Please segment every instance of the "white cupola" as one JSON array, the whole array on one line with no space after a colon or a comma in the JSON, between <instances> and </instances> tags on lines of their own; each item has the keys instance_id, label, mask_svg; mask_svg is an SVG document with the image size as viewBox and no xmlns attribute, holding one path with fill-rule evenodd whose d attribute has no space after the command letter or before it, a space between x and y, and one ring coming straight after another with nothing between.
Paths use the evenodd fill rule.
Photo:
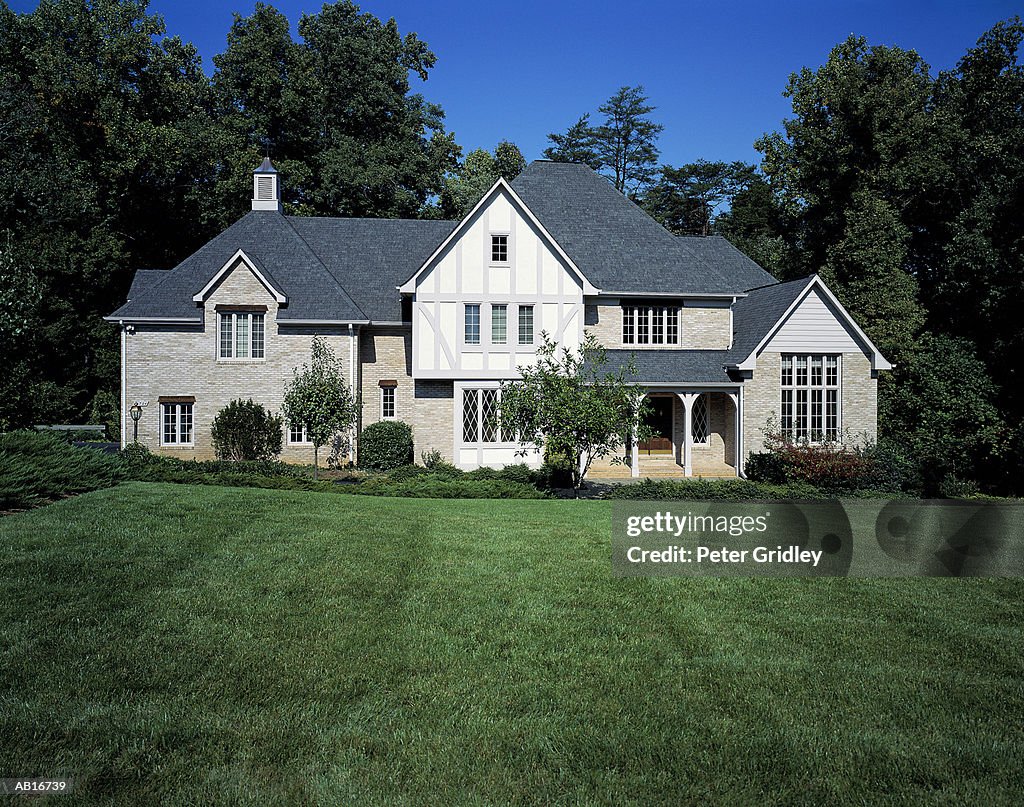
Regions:
<instances>
[{"instance_id":1,"label":"white cupola","mask_svg":"<svg viewBox=\"0 0 1024 807\"><path fill-rule=\"evenodd\" d=\"M280 196L279 175L267 156L254 172L253 176L254 180L252 206L252 211L282 211Z\"/></svg>"}]
</instances>

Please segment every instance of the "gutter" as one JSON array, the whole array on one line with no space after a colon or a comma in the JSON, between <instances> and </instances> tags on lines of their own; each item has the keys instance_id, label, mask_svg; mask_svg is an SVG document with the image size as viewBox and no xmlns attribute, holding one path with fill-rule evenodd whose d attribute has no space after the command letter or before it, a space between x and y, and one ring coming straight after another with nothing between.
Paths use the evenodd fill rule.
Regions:
<instances>
[{"instance_id":1,"label":"gutter","mask_svg":"<svg viewBox=\"0 0 1024 807\"><path fill-rule=\"evenodd\" d=\"M126 323L167 324L202 324L202 318L198 317L194 318L170 317L138 317L122 318L111 316L107 316L102 319L108 322L117 323L122 326Z\"/></svg>"}]
</instances>

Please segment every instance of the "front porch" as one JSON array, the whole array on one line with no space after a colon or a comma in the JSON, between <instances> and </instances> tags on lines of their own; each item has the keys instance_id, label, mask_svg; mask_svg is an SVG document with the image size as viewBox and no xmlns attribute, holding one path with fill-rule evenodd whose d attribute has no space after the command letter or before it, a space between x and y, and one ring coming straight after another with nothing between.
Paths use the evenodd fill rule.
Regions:
<instances>
[{"instance_id":1,"label":"front porch","mask_svg":"<svg viewBox=\"0 0 1024 807\"><path fill-rule=\"evenodd\" d=\"M701 478L734 478L738 476L739 392L719 390L674 390L652 389L645 394L650 410L647 423L653 433L651 440L629 444L621 458L627 462L612 462L610 457L595 461L586 478L619 480L644 478L665 479L694 477Z\"/></svg>"}]
</instances>

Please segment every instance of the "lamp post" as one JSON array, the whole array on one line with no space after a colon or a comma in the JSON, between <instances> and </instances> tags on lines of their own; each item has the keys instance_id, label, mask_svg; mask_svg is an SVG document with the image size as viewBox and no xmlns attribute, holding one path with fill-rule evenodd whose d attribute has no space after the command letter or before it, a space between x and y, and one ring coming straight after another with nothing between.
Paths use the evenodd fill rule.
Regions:
<instances>
[{"instance_id":1,"label":"lamp post","mask_svg":"<svg viewBox=\"0 0 1024 807\"><path fill-rule=\"evenodd\" d=\"M133 442L138 443L138 424L142 414L142 406L136 401L129 409L129 413L133 421Z\"/></svg>"}]
</instances>

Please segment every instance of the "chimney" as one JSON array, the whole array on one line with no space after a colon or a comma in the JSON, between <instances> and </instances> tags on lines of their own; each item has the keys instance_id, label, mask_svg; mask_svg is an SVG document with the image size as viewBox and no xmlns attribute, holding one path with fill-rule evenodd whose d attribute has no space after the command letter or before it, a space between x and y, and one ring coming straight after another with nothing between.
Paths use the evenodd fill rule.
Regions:
<instances>
[{"instance_id":1,"label":"chimney","mask_svg":"<svg viewBox=\"0 0 1024 807\"><path fill-rule=\"evenodd\" d=\"M253 174L254 180L252 206L252 211L282 211L278 173L267 156Z\"/></svg>"}]
</instances>

